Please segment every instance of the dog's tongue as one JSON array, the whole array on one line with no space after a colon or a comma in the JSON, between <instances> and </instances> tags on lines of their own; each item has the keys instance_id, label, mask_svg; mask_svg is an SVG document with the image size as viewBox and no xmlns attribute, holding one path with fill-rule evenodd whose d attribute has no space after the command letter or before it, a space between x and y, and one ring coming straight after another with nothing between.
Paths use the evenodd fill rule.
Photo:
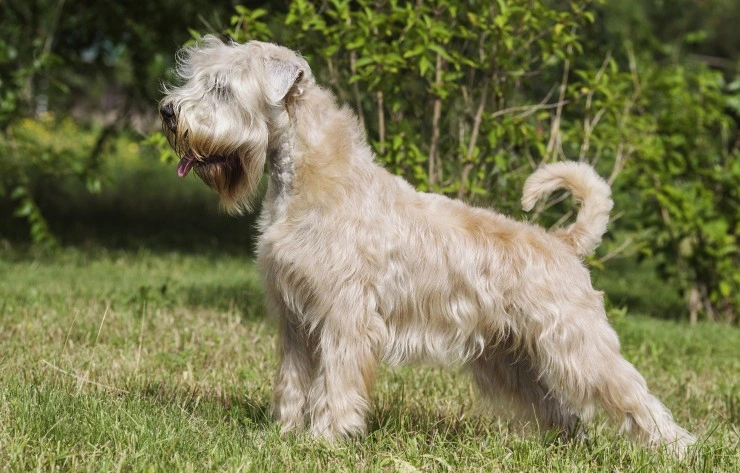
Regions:
<instances>
[{"instance_id":1,"label":"dog's tongue","mask_svg":"<svg viewBox=\"0 0 740 473\"><path fill-rule=\"evenodd\" d=\"M194 163L195 159L188 154L181 158L178 164L177 169L177 173L180 178L185 178L190 171Z\"/></svg>"}]
</instances>

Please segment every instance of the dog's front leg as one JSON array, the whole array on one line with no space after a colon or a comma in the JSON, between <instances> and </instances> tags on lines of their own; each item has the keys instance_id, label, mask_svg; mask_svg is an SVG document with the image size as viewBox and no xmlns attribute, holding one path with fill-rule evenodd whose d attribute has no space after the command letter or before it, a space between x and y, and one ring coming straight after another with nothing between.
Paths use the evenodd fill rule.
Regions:
<instances>
[{"instance_id":1,"label":"dog's front leg","mask_svg":"<svg viewBox=\"0 0 740 473\"><path fill-rule=\"evenodd\" d=\"M310 431L314 436L332 440L366 432L365 415L369 408L369 396L378 366L376 343L366 327L359 326L351 316L343 320L327 320L319 330L317 369L309 394Z\"/></svg>"},{"instance_id":2,"label":"dog's front leg","mask_svg":"<svg viewBox=\"0 0 740 473\"><path fill-rule=\"evenodd\" d=\"M296 325L293 317L283 316L280 320L279 349L280 365L273 391L271 406L273 418L281 425L281 432L283 433L293 430L300 430L304 428L304 420L306 413L306 403L311 382L315 369L314 350L309 345L309 335Z\"/></svg>"}]
</instances>

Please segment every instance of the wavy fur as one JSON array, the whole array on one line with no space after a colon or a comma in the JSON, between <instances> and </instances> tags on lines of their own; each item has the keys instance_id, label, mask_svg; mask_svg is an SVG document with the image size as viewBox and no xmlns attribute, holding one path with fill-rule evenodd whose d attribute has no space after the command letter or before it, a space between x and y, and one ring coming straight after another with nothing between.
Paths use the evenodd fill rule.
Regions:
<instances>
[{"instance_id":1,"label":"wavy fur","mask_svg":"<svg viewBox=\"0 0 740 473\"><path fill-rule=\"evenodd\" d=\"M314 435L331 440L365 432L374 378L380 362L398 364L418 362L468 366L485 396L518 404L523 413L533 413L541 429L555 428L572 435L581 421L588 421L599 404L635 439L650 445L666 444L680 455L694 438L674 422L669 411L648 390L643 376L620 355L618 337L607 321L601 293L591 286L590 274L578 256L593 250L605 228L609 208L608 189L585 165L556 164L534 173L525 190L525 207L557 186L568 187L584 204L575 225L561 235L441 196L419 192L378 164L353 111L337 104L333 95L315 84L305 59L285 48L267 43L225 44L209 38L181 54L182 85L168 89L161 103L163 119L174 147L185 152L179 172L184 176L193 164L202 176L226 161L244 171L227 177L209 173L207 183L218 190L227 209L242 209L255 192L266 162L269 183L259 222L258 264L263 275L269 313L278 320L280 363L273 392L272 412L284 431L307 429ZM197 154L197 164L186 160Z\"/></svg>"},{"instance_id":2,"label":"wavy fur","mask_svg":"<svg viewBox=\"0 0 740 473\"><path fill-rule=\"evenodd\" d=\"M600 244L602 236L606 232L609 219L609 214L613 206L610 187L588 164L575 162L558 162L540 168L526 180L523 192L522 203L524 211L530 211L538 200L544 196L558 189L563 188L571 192L575 201L581 205L575 222L569 228L556 230L555 234L573 248L577 255L584 256L593 252Z\"/></svg>"}]
</instances>

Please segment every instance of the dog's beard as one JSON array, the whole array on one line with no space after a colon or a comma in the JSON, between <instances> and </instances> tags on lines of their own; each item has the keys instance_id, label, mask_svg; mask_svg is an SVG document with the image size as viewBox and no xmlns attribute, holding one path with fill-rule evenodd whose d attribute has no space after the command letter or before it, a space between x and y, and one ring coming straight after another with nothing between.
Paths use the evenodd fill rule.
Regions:
<instances>
[{"instance_id":1,"label":"dog's beard","mask_svg":"<svg viewBox=\"0 0 740 473\"><path fill-rule=\"evenodd\" d=\"M228 158L217 156L194 164L194 171L206 185L215 190L222 196L229 196L234 200L237 196L238 190L245 177L245 171L240 160L235 158Z\"/></svg>"},{"instance_id":2,"label":"dog's beard","mask_svg":"<svg viewBox=\"0 0 740 473\"><path fill-rule=\"evenodd\" d=\"M180 156L177 168L177 174L180 178L184 178L192 171L208 186L219 193L225 202L236 202L238 198L238 190L245 177L246 172L238 156L224 153L215 152L205 155L191 148L188 132L184 133L182 137L178 137L177 127L168 127L166 123L164 126L166 135L171 145Z\"/></svg>"},{"instance_id":3,"label":"dog's beard","mask_svg":"<svg viewBox=\"0 0 740 473\"><path fill-rule=\"evenodd\" d=\"M170 126L164 123L164 132L170 144L180 158L177 167L177 175L181 178L187 177L192 171L209 187L219 194L224 209L231 214L238 215L251 210L251 200L257 192L264 166L266 139L264 144L259 140L239 144L229 143L216 147L210 138L194 134L188 129L180 133L177 126Z\"/></svg>"},{"instance_id":4,"label":"dog's beard","mask_svg":"<svg viewBox=\"0 0 740 473\"><path fill-rule=\"evenodd\" d=\"M179 177L183 178L187 176L191 170L208 186L217 192L228 200L236 199L239 188L245 177L245 171L240 160L236 157L218 155L206 157L197 158L193 152L187 152L180 160L177 167L177 172Z\"/></svg>"}]
</instances>

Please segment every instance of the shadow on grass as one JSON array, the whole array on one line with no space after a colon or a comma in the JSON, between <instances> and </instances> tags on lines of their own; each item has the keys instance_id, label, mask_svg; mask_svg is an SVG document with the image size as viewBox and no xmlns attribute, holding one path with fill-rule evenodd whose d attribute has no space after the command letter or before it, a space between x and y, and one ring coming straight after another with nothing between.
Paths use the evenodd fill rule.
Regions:
<instances>
[{"instance_id":1,"label":"shadow on grass","mask_svg":"<svg viewBox=\"0 0 740 473\"><path fill-rule=\"evenodd\" d=\"M421 434L428 442L447 440L453 442L460 438L473 437L486 437L490 435L492 430L498 428L498 420L473 414L474 410L468 406L464 408L465 414L459 413L453 415L448 411L444 411L414 406L401 408L397 405L385 404L376 405L368 417L368 431L370 436L376 432L388 433L400 432Z\"/></svg>"},{"instance_id":2,"label":"shadow on grass","mask_svg":"<svg viewBox=\"0 0 740 473\"><path fill-rule=\"evenodd\" d=\"M277 430L276 425L270 414L270 403L263 393L233 390L226 391L217 386L207 387L181 385L162 381L128 389L128 396L138 396L154 404L168 408L175 408L190 416L194 416L209 422L216 421L237 426L239 430ZM377 398L367 417L367 433L358 438L403 436L405 442L408 437L416 437L431 445L441 442L458 443L474 438L485 439L493 435L502 436L501 425L496 419L475 415L452 415L447 411L440 411L419 406L404 406L389 404L377 405ZM315 440L305 431L298 431L288 437L294 439L303 437L320 446L322 441ZM523 436L521 440L550 443L544 436Z\"/></svg>"},{"instance_id":3,"label":"shadow on grass","mask_svg":"<svg viewBox=\"0 0 740 473\"><path fill-rule=\"evenodd\" d=\"M243 322L264 319L266 313L262 288L256 283L243 283L231 285L216 284L196 285L180 290L185 293L184 301L179 301L188 307L201 308L207 308L223 312L227 311L239 313Z\"/></svg>"},{"instance_id":4,"label":"shadow on grass","mask_svg":"<svg viewBox=\"0 0 740 473\"><path fill-rule=\"evenodd\" d=\"M157 286L143 285L126 293L122 293L115 302L133 309L133 313L140 313L146 307L184 307L190 309L204 309L228 313L237 313L244 322L254 321L264 319L265 311L263 292L261 287L256 280L246 280L242 279L228 284L216 283L181 285L175 282L168 282Z\"/></svg>"},{"instance_id":5,"label":"shadow on grass","mask_svg":"<svg viewBox=\"0 0 740 473\"><path fill-rule=\"evenodd\" d=\"M233 421L241 428L245 429L264 428L272 423L269 413L269 402L255 394L230 392L225 391L217 387L207 388L196 386L174 385L170 383L161 382L146 384L138 388L129 390L130 395L137 395L159 405L170 407L175 406L190 415L195 415L212 420L224 420L224 418Z\"/></svg>"}]
</instances>

